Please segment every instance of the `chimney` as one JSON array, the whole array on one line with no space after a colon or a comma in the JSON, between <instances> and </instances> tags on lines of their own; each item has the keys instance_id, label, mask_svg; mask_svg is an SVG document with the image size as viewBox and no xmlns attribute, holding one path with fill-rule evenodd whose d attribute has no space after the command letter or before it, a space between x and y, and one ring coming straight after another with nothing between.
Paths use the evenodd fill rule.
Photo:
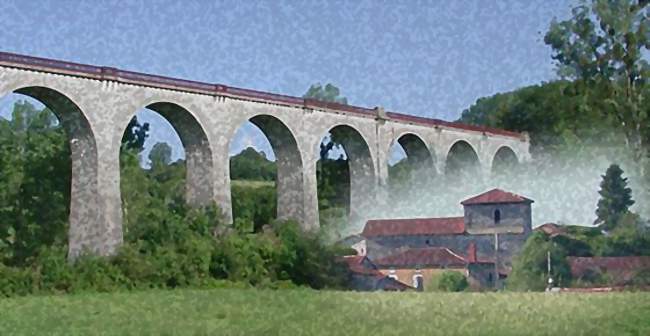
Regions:
<instances>
[{"instance_id":1,"label":"chimney","mask_svg":"<svg viewBox=\"0 0 650 336\"><path fill-rule=\"evenodd\" d=\"M469 244L467 251L467 261L470 263L475 263L477 262L476 249L476 245L475 241L471 241Z\"/></svg>"}]
</instances>

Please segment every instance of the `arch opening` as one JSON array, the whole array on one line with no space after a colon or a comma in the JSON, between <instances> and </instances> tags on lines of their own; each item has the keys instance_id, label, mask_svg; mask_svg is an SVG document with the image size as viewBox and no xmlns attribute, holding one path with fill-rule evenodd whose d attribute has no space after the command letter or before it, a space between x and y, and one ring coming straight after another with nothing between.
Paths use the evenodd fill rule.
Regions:
<instances>
[{"instance_id":1,"label":"arch opening","mask_svg":"<svg viewBox=\"0 0 650 336\"><path fill-rule=\"evenodd\" d=\"M445 173L446 177L450 177L454 180L459 181L467 181L478 176L480 172L480 162L477 153L469 143L463 140L461 140L454 143L450 149L447 155L445 169Z\"/></svg>"},{"instance_id":2,"label":"arch opening","mask_svg":"<svg viewBox=\"0 0 650 336\"><path fill-rule=\"evenodd\" d=\"M320 226L338 237L349 231L354 231L357 226L362 226L370 208L374 205L374 198L376 189L375 170L369 146L359 131L348 125L339 125L330 129L322 139L320 145L320 156L317 163L317 186Z\"/></svg>"},{"instance_id":3,"label":"arch opening","mask_svg":"<svg viewBox=\"0 0 650 336\"><path fill-rule=\"evenodd\" d=\"M233 206L233 214L235 225L242 227L247 231L257 232L262 230L263 226L277 218L283 220L294 219L304 225L303 202L303 164L296 140L292 132L284 122L277 118L269 115L256 115L240 126L234 138L230 144L230 163L231 191Z\"/></svg>"},{"instance_id":4,"label":"arch opening","mask_svg":"<svg viewBox=\"0 0 650 336\"><path fill-rule=\"evenodd\" d=\"M433 157L425 143L419 136L411 133L407 133L399 137L391 146L388 164L389 192L392 198L403 199L403 193L423 185L429 184L436 175Z\"/></svg>"},{"instance_id":5,"label":"arch opening","mask_svg":"<svg viewBox=\"0 0 650 336\"><path fill-rule=\"evenodd\" d=\"M494 156L492 161L492 165L491 169L494 176L505 176L514 173L519 163L517 156L511 148L506 146L501 146L497 151Z\"/></svg>"},{"instance_id":6,"label":"arch opening","mask_svg":"<svg viewBox=\"0 0 650 336\"><path fill-rule=\"evenodd\" d=\"M0 236L0 240L11 239L12 243L3 245L12 247L10 263L19 264L36 253L40 247L52 245L68 245L68 255L72 258L85 248L96 253L98 248L91 240L93 232L102 230L91 226L99 220L96 206L97 184L97 148L91 126L83 111L68 97L55 89L37 86L20 87L2 98L0 118L0 184L4 185L0 198L0 232L14 232L8 236Z\"/></svg>"},{"instance_id":7,"label":"arch opening","mask_svg":"<svg viewBox=\"0 0 650 336\"><path fill-rule=\"evenodd\" d=\"M161 202L172 211L180 212L185 205L196 206L211 205L213 198L213 164L211 151L206 134L198 120L185 108L177 104L169 102L156 102L138 110L123 131L122 144L120 151L120 184L125 232L129 233L129 227L145 220L141 211L131 211L134 207L143 208L150 207L147 203L154 204Z\"/></svg>"}]
</instances>

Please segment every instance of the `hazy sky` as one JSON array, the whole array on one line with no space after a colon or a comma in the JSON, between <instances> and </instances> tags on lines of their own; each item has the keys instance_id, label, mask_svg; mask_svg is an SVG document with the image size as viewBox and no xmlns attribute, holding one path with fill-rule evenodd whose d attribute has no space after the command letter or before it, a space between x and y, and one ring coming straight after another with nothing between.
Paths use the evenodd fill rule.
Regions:
<instances>
[{"instance_id":1,"label":"hazy sky","mask_svg":"<svg viewBox=\"0 0 650 336\"><path fill-rule=\"evenodd\" d=\"M0 4L0 50L99 65L112 66L130 70L301 96L313 82L335 83L352 104L371 107L380 105L392 111L451 120L458 118L461 112L480 97L554 79L550 48L541 41L552 17L567 18L573 1L564 0L516 1L272 1L20 1L2 0ZM167 126L151 117L142 116L153 122L150 146L157 141L166 141L179 146ZM261 144L263 136L246 127L237 137L232 150L238 151L248 144ZM8 104L6 98L1 110L6 114Z\"/></svg>"}]
</instances>

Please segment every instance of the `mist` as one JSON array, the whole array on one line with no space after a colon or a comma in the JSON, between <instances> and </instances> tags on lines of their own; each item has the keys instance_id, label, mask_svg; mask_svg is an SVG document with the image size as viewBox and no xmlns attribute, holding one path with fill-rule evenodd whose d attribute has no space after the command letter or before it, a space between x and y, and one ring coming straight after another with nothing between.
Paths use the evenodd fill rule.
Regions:
<instances>
[{"instance_id":1,"label":"mist","mask_svg":"<svg viewBox=\"0 0 650 336\"><path fill-rule=\"evenodd\" d=\"M397 185L389 182L387 204L367 209L368 218L405 218L463 216L461 201L489 190L496 188L515 193L533 200L532 209L533 227L548 223L589 226L594 222L602 177L610 164L619 164L624 171L635 202L630 210L646 218L650 217L648 187L640 177L638 166L632 159L630 152L622 145L601 146L583 144L551 153L536 153L531 161L495 168L487 177L478 168L446 173L442 175L421 169L415 169L408 181ZM365 223L351 223L344 234L360 233ZM477 163L465 162L465 168Z\"/></svg>"}]
</instances>

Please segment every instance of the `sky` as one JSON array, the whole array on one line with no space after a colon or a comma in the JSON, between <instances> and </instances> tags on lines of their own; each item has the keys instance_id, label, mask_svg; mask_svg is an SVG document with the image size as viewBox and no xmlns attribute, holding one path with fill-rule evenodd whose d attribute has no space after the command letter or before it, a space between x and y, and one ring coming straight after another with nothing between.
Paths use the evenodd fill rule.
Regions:
<instances>
[{"instance_id":1,"label":"sky","mask_svg":"<svg viewBox=\"0 0 650 336\"><path fill-rule=\"evenodd\" d=\"M550 48L543 43L543 35L553 18L568 18L573 0L470 1L213 1L203 0L173 1L162 0L152 1L21 1L3 0L0 5L0 50L10 52L91 64L116 67L129 70L300 96L314 83L334 83L351 104L370 107L383 106L388 110L427 117L454 120L478 98L555 79ZM153 124L148 147L161 140L172 144L175 157L181 157L180 142L169 124L154 113L139 112L140 119ZM263 135L252 124L243 127L234 140L231 152L235 153L250 145L272 153ZM12 100L6 97L0 104L0 116L7 116Z\"/></svg>"}]
</instances>

